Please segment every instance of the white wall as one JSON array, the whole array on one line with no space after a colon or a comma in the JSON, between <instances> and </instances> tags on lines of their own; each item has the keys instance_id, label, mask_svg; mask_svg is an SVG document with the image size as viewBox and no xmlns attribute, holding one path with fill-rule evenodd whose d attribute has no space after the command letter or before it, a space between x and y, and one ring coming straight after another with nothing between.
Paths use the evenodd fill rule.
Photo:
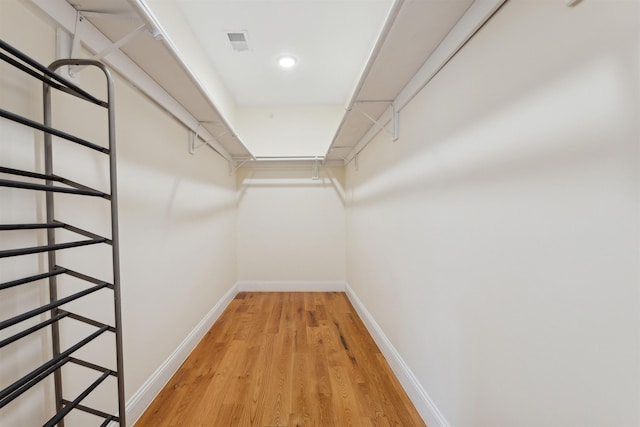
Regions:
<instances>
[{"instance_id":1,"label":"white wall","mask_svg":"<svg viewBox=\"0 0 640 427\"><path fill-rule=\"evenodd\" d=\"M311 180L311 169L241 170L238 174L238 276L241 281L302 282L324 282L345 281L345 220L341 170L321 169L320 180Z\"/></svg>"},{"instance_id":2,"label":"white wall","mask_svg":"<svg viewBox=\"0 0 640 427\"><path fill-rule=\"evenodd\" d=\"M344 113L344 108L339 105L327 105L323 106L241 106L236 109L236 130L247 146L255 156L324 156Z\"/></svg>"},{"instance_id":3,"label":"white wall","mask_svg":"<svg viewBox=\"0 0 640 427\"><path fill-rule=\"evenodd\" d=\"M122 292L126 397L131 398L236 282L236 178L227 174L227 163L211 150L201 149L195 157L188 154L188 132L169 115L119 78L116 82L116 121L118 150ZM55 58L55 26L25 0L2 0L0 4L0 37L46 65ZM4 166L41 171L40 134L2 120L0 124L2 138L0 163ZM56 142L54 162L57 173L105 189L106 164L100 155L87 154L85 149L70 148L65 142ZM0 389L39 365L48 356L50 347L45 334L13 344L0 355ZM37 119L41 117L41 85L3 67L0 79L0 106ZM104 144L104 114L95 108L81 107L68 96L56 97L55 126ZM41 425L51 416L52 402L50 383L45 382L42 387L4 408L0 414L0 426ZM106 204L100 201L84 202L73 196L60 196L56 201L56 215L60 219L108 234ZM43 221L41 196L24 190L0 189L0 222ZM3 292L0 301L0 320L24 310L47 302L46 282L42 282ZM59 263L108 280L111 275L103 260L110 255L107 249L58 251ZM46 264L42 256L30 256L4 260L0 266L0 282L43 271ZM2 249L44 242L44 233L25 231L2 235ZM108 319L111 306L97 296L89 298L87 304L76 304L73 309ZM113 355L104 349L112 345L109 337L83 352L88 358L113 366ZM88 398L101 408L111 409L114 405L113 382L98 390ZM72 371L68 378L65 397L73 398L77 388L90 380L86 371ZM80 75L82 85L103 94L103 81L97 73L87 70ZM70 343L73 337L88 333L89 329L75 326L70 320L63 334L63 342ZM67 425L92 425L96 418L74 411ZM64 280L61 286L63 293L86 286L78 281ZM59 239L73 239L69 233L59 233ZM101 291L108 300L111 294ZM12 331L3 331L3 338Z\"/></svg>"},{"instance_id":4,"label":"white wall","mask_svg":"<svg viewBox=\"0 0 640 427\"><path fill-rule=\"evenodd\" d=\"M340 171L323 171L321 181L311 181L309 170L246 170L238 174L238 188L219 157L203 148L196 156L187 155L187 130L137 92L118 79L117 95L124 324L127 398L134 394L237 279L283 282L338 281L346 278L452 426L630 426L639 425L639 251L638 148L639 98L638 1L585 0L570 9L560 0L511 0L401 113L401 139L393 144L382 134L360 156L359 171L347 168L346 221ZM0 36L43 62L54 60L54 26L21 0L1 0L0 5ZM0 121L2 139L15 138L0 150L4 166L40 169L39 135ZM1 105L39 118L40 85L3 70L0 74ZM1 386L17 378L16 371L36 366L48 351L45 333L0 354ZM33 410L51 402L50 387L46 384L21 402L0 411L0 425L38 425L50 414ZM0 188L0 222L43 219L33 211L43 203L37 195ZM23 290L2 291L0 317L45 302L44 282ZM43 267L41 256L0 263L0 282ZM100 165L84 169L60 160L61 168L102 185ZM42 234L14 234L2 240L0 249L42 242ZM86 205L58 211L72 220L95 222ZM94 136L95 113L86 111L77 130ZM82 259L82 267L101 269L89 259ZM61 115L58 122L71 127L69 115ZM82 75L92 87L96 77Z\"/></svg>"},{"instance_id":5,"label":"white wall","mask_svg":"<svg viewBox=\"0 0 640 427\"><path fill-rule=\"evenodd\" d=\"M129 397L175 349L184 338L233 285L236 280L236 200L235 177L228 175L227 162L211 150L201 149L192 157L188 152L188 132L165 112L148 103L145 97L120 85L118 96L121 135L119 152L121 191L121 221L123 301L126 355L138 362L127 362ZM136 118L127 124L125 118Z\"/></svg>"},{"instance_id":6,"label":"white wall","mask_svg":"<svg viewBox=\"0 0 640 427\"><path fill-rule=\"evenodd\" d=\"M216 108L223 118L233 126L235 122L235 114L236 104L215 67L209 59L200 43L193 33L181 10L175 2L151 0L146 2L157 21L161 23L163 32L167 35L171 42L177 49L184 62L188 64L191 72L198 80L208 95L215 103Z\"/></svg>"},{"instance_id":7,"label":"white wall","mask_svg":"<svg viewBox=\"0 0 640 427\"><path fill-rule=\"evenodd\" d=\"M0 349L0 390L4 388L43 363L51 352L49 333L46 329ZM30 170L40 170L42 158L38 153L42 151L41 137L31 129L0 119L0 165L7 167ZM40 425L53 414L53 390L50 382L42 382L0 411L0 426L5 427L24 425ZM41 85L33 84L31 79L5 65L0 65L0 108L39 120L42 116L40 104L33 101L37 97L41 98ZM41 213L44 203L44 196L36 192L6 188L0 188L0 224L44 222L44 217ZM0 291L0 321L47 303L48 295L46 284L42 281ZM30 14L16 1L0 2L0 38L10 43L24 33L22 20L32 20ZM3 283L40 272L45 258L35 255L0 259L0 282ZM37 20L33 20L30 30L32 34L50 38L51 44L24 37L22 47L48 62L53 61L54 31ZM0 237L0 250L34 246L46 243L46 233L39 231L12 231L3 233ZM40 322L38 316L0 332L0 339L4 339ZM15 179L15 176L1 175L2 179Z\"/></svg>"},{"instance_id":8,"label":"white wall","mask_svg":"<svg viewBox=\"0 0 640 427\"><path fill-rule=\"evenodd\" d=\"M640 424L639 190L638 151L640 112L639 2L584 0L571 9L561 1L511 0L494 17L400 114L401 138L394 144L381 134L360 155L358 172L350 165L347 171L347 280L451 426L478 427L513 426L636 426Z\"/></svg>"}]
</instances>

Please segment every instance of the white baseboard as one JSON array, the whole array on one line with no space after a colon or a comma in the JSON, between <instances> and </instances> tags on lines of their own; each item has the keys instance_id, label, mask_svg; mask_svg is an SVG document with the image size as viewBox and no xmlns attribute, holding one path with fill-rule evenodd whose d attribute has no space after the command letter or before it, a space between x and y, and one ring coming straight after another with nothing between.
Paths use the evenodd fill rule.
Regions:
<instances>
[{"instance_id":1,"label":"white baseboard","mask_svg":"<svg viewBox=\"0 0 640 427\"><path fill-rule=\"evenodd\" d=\"M342 281L237 281L236 286L238 291L257 292L345 292L347 284Z\"/></svg>"},{"instance_id":2,"label":"white baseboard","mask_svg":"<svg viewBox=\"0 0 640 427\"><path fill-rule=\"evenodd\" d=\"M234 284L217 303L195 327L176 349L163 363L147 380L126 403L127 425L134 425L144 412L205 335L233 299L237 293L237 284Z\"/></svg>"},{"instance_id":3,"label":"white baseboard","mask_svg":"<svg viewBox=\"0 0 640 427\"><path fill-rule=\"evenodd\" d=\"M349 285L345 284L346 293L352 304L365 325L414 405L426 424L430 427L449 427L449 424L443 415L438 409L418 380L412 372L379 326Z\"/></svg>"}]
</instances>

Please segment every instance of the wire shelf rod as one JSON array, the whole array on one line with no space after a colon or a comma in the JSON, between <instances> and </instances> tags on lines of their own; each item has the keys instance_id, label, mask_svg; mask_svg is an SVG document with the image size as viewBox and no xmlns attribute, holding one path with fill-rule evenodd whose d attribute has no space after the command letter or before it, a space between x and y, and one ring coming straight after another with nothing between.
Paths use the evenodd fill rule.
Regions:
<instances>
[{"instance_id":1,"label":"wire shelf rod","mask_svg":"<svg viewBox=\"0 0 640 427\"><path fill-rule=\"evenodd\" d=\"M47 133L67 140L105 154L109 154L110 150L109 149L85 140L49 126L44 125L32 120L10 112L0 108L0 116L12 121L17 122L24 125Z\"/></svg>"},{"instance_id":2,"label":"wire shelf rod","mask_svg":"<svg viewBox=\"0 0 640 427\"><path fill-rule=\"evenodd\" d=\"M14 342L43 328L68 316L70 314L67 312L63 313L60 313L55 316L44 321L34 326L12 336L0 341L0 348L1 348Z\"/></svg>"},{"instance_id":3,"label":"wire shelf rod","mask_svg":"<svg viewBox=\"0 0 640 427\"><path fill-rule=\"evenodd\" d=\"M42 427L54 427L72 410L110 375L110 371L104 373L95 381L84 391L72 402L67 405L46 423Z\"/></svg>"},{"instance_id":4,"label":"wire shelf rod","mask_svg":"<svg viewBox=\"0 0 640 427\"><path fill-rule=\"evenodd\" d=\"M107 287L107 283L102 285L97 285L66 297L29 311L0 322L0 330L2 330L28 319L43 313L54 308L56 308L67 303ZM109 329L109 325L105 325L104 328Z\"/></svg>"},{"instance_id":5,"label":"wire shelf rod","mask_svg":"<svg viewBox=\"0 0 640 427\"><path fill-rule=\"evenodd\" d=\"M80 98L105 108L108 108L108 103L100 100L92 96L87 97L70 88L56 82L44 75L40 74L27 66L19 62L5 54L0 52L0 59L4 61L48 85L58 90Z\"/></svg>"},{"instance_id":6,"label":"wire shelf rod","mask_svg":"<svg viewBox=\"0 0 640 427\"><path fill-rule=\"evenodd\" d=\"M111 201L111 195L100 191L90 187L60 176L53 174L55 175L50 175L54 178L59 179L59 182L75 188L79 190L84 190L99 193L101 193L100 197L104 198Z\"/></svg>"},{"instance_id":7,"label":"wire shelf rod","mask_svg":"<svg viewBox=\"0 0 640 427\"><path fill-rule=\"evenodd\" d=\"M30 379L26 381L21 385L17 387L3 399L0 399L0 408L4 407L9 403L14 400L37 384L38 383L59 369L63 366L69 361L69 357L60 359L54 364L43 371L34 376Z\"/></svg>"},{"instance_id":8,"label":"wire shelf rod","mask_svg":"<svg viewBox=\"0 0 640 427\"><path fill-rule=\"evenodd\" d=\"M39 179L49 180L56 181L61 181L62 178L44 174L5 167L0 167L0 173L10 174L12 175L29 177Z\"/></svg>"},{"instance_id":9,"label":"wire shelf rod","mask_svg":"<svg viewBox=\"0 0 640 427\"><path fill-rule=\"evenodd\" d=\"M56 267L54 269L48 272L39 274L7 282L1 283L0 286L0 290L6 289L12 287L17 286L28 283L47 278L61 274L66 273L68 270L64 268Z\"/></svg>"},{"instance_id":10,"label":"wire shelf rod","mask_svg":"<svg viewBox=\"0 0 640 427\"><path fill-rule=\"evenodd\" d=\"M110 416L99 426L102 427L108 427L112 421L114 421L119 422L119 418L114 416Z\"/></svg>"},{"instance_id":11,"label":"wire shelf rod","mask_svg":"<svg viewBox=\"0 0 640 427\"><path fill-rule=\"evenodd\" d=\"M77 365L89 368L100 372L104 372L108 370L111 371L111 375L113 376L117 376L117 372L114 371L104 367L88 362L78 358L70 357L68 361Z\"/></svg>"},{"instance_id":12,"label":"wire shelf rod","mask_svg":"<svg viewBox=\"0 0 640 427\"><path fill-rule=\"evenodd\" d=\"M87 190L52 186L50 185L36 184L18 181L0 179L0 187L6 187L42 191L63 193L108 198L107 194L93 190Z\"/></svg>"},{"instance_id":13,"label":"wire shelf rod","mask_svg":"<svg viewBox=\"0 0 640 427\"><path fill-rule=\"evenodd\" d=\"M104 281L98 279L78 272L70 269L66 269L66 273L71 276L75 277L82 280L88 281L88 282L101 285L101 284L105 284L111 289L113 288L113 284L107 283ZM55 266L58 267L60 266Z\"/></svg>"},{"instance_id":14,"label":"wire shelf rod","mask_svg":"<svg viewBox=\"0 0 640 427\"><path fill-rule=\"evenodd\" d=\"M4 406L16 397L11 394L20 389L25 385L64 360L66 359L65 363L69 361L68 356L84 346L99 336L108 329L105 327L93 333L65 351L61 353L12 384L3 390L0 391L0 408Z\"/></svg>"},{"instance_id":15,"label":"wire shelf rod","mask_svg":"<svg viewBox=\"0 0 640 427\"><path fill-rule=\"evenodd\" d=\"M104 239L104 243L112 244L112 240L94 233L88 231L78 227L72 226L72 225L57 221L54 221L54 223L59 224L65 229L70 231L92 239L101 240L99 239Z\"/></svg>"},{"instance_id":16,"label":"wire shelf rod","mask_svg":"<svg viewBox=\"0 0 640 427\"><path fill-rule=\"evenodd\" d=\"M57 175L51 175L28 171L4 167L0 167L0 173L2 173L39 179L60 182L69 186L73 187L78 190L85 190L95 193L90 195L100 196L109 200L111 199L110 195L104 193L92 188L68 179Z\"/></svg>"},{"instance_id":17,"label":"wire shelf rod","mask_svg":"<svg viewBox=\"0 0 640 427\"><path fill-rule=\"evenodd\" d=\"M94 415L103 418L117 421L117 417L113 415L84 405L79 404L75 406L75 409ZM72 402L66 399L62 399L62 403L65 405L71 404Z\"/></svg>"},{"instance_id":18,"label":"wire shelf rod","mask_svg":"<svg viewBox=\"0 0 640 427\"><path fill-rule=\"evenodd\" d=\"M62 224L54 223L34 223L30 224L0 224L0 231L25 230L41 229L56 228L62 228L63 226Z\"/></svg>"},{"instance_id":19,"label":"wire shelf rod","mask_svg":"<svg viewBox=\"0 0 640 427\"><path fill-rule=\"evenodd\" d=\"M0 258L27 255L58 250L103 243L106 243L107 239L105 238L101 238L97 239L92 239L73 242L49 245L45 245L33 247L16 249L6 250L0 251Z\"/></svg>"},{"instance_id":20,"label":"wire shelf rod","mask_svg":"<svg viewBox=\"0 0 640 427\"><path fill-rule=\"evenodd\" d=\"M27 55L0 39L0 48L36 69L53 80L58 82L71 91L69 93L85 99L95 104L103 106L108 106L108 104L100 100L77 86L71 82L56 74L46 67L45 67ZM43 82L52 86L48 80L39 79ZM22 68L23 71L26 71Z\"/></svg>"},{"instance_id":21,"label":"wire shelf rod","mask_svg":"<svg viewBox=\"0 0 640 427\"><path fill-rule=\"evenodd\" d=\"M69 312L65 310L68 314L69 318L100 328L104 326L108 327L110 332L115 332L115 328L107 324L79 315L75 313Z\"/></svg>"}]
</instances>

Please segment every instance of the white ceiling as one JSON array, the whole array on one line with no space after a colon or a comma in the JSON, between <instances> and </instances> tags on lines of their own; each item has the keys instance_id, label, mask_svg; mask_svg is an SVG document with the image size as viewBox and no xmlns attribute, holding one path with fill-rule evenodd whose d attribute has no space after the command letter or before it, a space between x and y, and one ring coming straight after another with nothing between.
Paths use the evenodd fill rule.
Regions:
<instances>
[{"instance_id":1,"label":"white ceiling","mask_svg":"<svg viewBox=\"0 0 640 427\"><path fill-rule=\"evenodd\" d=\"M505 0L120 0L65 0L32 0L55 16L63 4L71 4L111 41L119 40L145 21L148 30L120 48L121 52L168 93L163 93L142 82L148 94L196 133L201 129L209 132L208 138L227 159L234 159L244 165L247 158L267 149L279 156L325 156L330 161L349 160L376 127L364 114L379 121L391 109L389 101L403 97L398 108L428 81ZM299 113L324 106L337 109L335 124L323 122L323 132L319 132L315 122L300 130ZM249 52L234 52L228 42L227 31L249 31ZM299 66L291 70L279 69L275 61L284 52L299 58ZM73 32L76 15L72 7L63 20L68 31ZM117 70L131 68L119 59L112 64L108 56L105 61ZM310 137L321 135L327 141L311 147ZM297 134L289 136L294 145L282 144L284 137L296 129ZM249 142L237 130L252 130ZM270 138L260 129L261 123L273 131ZM165 105L169 94L179 105ZM97 45L92 49L95 53L104 48ZM181 105L192 116L184 116ZM143 75L134 70L135 80ZM320 120L317 114L310 114L313 120ZM130 15L137 15L140 19L130 20Z\"/></svg>"},{"instance_id":2,"label":"white ceiling","mask_svg":"<svg viewBox=\"0 0 640 427\"><path fill-rule=\"evenodd\" d=\"M192 30L222 78L238 106L261 105L341 105L346 103L361 74L392 5L392 0L176 0ZM238 52L232 49L226 33L233 31L248 31L250 51ZM298 64L292 69L282 69L277 64L278 56L289 53L298 59Z\"/></svg>"}]
</instances>

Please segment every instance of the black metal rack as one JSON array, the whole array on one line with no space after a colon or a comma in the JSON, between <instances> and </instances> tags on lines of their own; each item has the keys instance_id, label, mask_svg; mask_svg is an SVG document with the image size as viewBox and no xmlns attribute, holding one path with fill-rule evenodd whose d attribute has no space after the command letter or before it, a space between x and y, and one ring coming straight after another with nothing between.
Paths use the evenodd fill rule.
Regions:
<instances>
[{"instance_id":1,"label":"black metal rack","mask_svg":"<svg viewBox=\"0 0 640 427\"><path fill-rule=\"evenodd\" d=\"M0 224L0 231L31 230L47 229L47 245L5 250L0 250L0 258L14 257L32 254L47 253L46 271L0 284L0 292L6 289L29 284L45 279L49 282L49 303L7 319L0 319L0 331L40 315L41 322L0 341L0 349L46 327L51 327L52 350L50 359L8 386L0 385L0 409L49 376L53 374L56 406L56 413L43 426L64 426L64 417L74 409L90 413L100 418L104 427L115 421L125 427L125 410L122 348L117 200L114 114L114 86L109 70L99 62L91 60L57 60L47 68L0 39L0 59L43 83L43 124L0 108L0 117L40 131L44 133L44 174L0 166L0 173L19 179L0 179L0 187L7 187L44 192L46 204L46 221L42 223ZM52 88L106 109L108 117L108 148L99 145L52 127ZM109 156L109 193L102 192L57 175L53 172L53 140L54 136ZM54 219L54 196L57 192L106 199L110 206L111 237L104 237ZM109 283L56 264L56 251L89 245L110 245L113 281ZM108 289L113 292L114 326L62 309L64 305L103 289ZM61 66L90 66L99 68L105 75L107 86L107 101L102 101L53 72ZM75 352L105 333L115 333L116 371L73 356ZM71 400L65 399L63 392L62 367L69 363L82 366L98 372L99 377L82 392ZM88 395L109 377L117 378L118 402L118 414L111 414L80 404ZM66 349L61 349L60 334L61 319L70 319L98 328L94 332ZM79 292L59 298L57 279L64 275L70 276L92 285ZM71 242L56 243L56 232L60 228L87 238ZM44 181L44 183L34 183L32 179ZM31 179L22 182L19 177Z\"/></svg>"}]
</instances>

